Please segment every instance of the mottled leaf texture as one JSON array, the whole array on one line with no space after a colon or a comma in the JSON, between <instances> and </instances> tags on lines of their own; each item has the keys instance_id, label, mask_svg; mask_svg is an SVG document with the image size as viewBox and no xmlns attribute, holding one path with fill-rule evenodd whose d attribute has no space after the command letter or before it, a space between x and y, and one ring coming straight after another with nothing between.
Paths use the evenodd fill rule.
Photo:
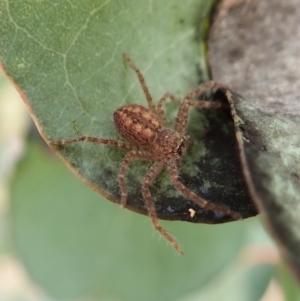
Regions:
<instances>
[{"instance_id":1,"label":"mottled leaf texture","mask_svg":"<svg viewBox=\"0 0 300 301\"><path fill-rule=\"evenodd\" d=\"M167 90L181 98L202 81L208 80L205 64L203 40L210 10L214 1L187 0L183 3L171 1L112 1L60 1L56 3L49 1L2 1L0 5L0 53L3 69L22 93L25 102L41 134L46 141L72 138L84 135L115 139L120 139L113 124L113 112L120 106L133 103L146 105L145 99L134 73L123 58L123 52L128 53L144 75L155 103ZM194 140L194 146L184 156L180 173L182 180L190 189L211 202L225 205L247 217L255 215L256 211L250 199L242 176L235 139L232 120L226 111L202 112L192 109L188 132ZM59 156L83 181L111 201L119 203L120 193L118 173L126 151L112 147L84 142L66 146L52 147ZM220 213L204 210L179 194L170 182L168 175L165 170L155 181L151 188L158 216L163 219L183 220L193 222L219 223L229 221L230 217ZM126 178L129 193L127 208L147 215L141 192L141 182L150 165L133 159ZM169 120L174 120L178 104L166 105ZM195 209L196 215L192 218L189 209Z\"/></svg>"},{"instance_id":2,"label":"mottled leaf texture","mask_svg":"<svg viewBox=\"0 0 300 301\"><path fill-rule=\"evenodd\" d=\"M300 85L300 29L299 25L300 11L299 1L262 0L252 1L231 9L224 17L219 17L215 20L210 37L209 48L213 78L235 88L243 97L227 90L227 96L231 102L236 124L237 134L244 174L251 194L261 213L264 221L270 232L276 240L283 256L296 276L300 281L300 230L300 137L299 133L300 121L299 89Z\"/></svg>"}]
</instances>

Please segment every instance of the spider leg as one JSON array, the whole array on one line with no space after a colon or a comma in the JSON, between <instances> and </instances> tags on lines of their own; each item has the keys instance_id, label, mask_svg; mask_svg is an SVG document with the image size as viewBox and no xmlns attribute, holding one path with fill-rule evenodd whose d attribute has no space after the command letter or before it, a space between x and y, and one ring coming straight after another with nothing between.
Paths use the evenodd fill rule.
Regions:
<instances>
[{"instance_id":1,"label":"spider leg","mask_svg":"<svg viewBox=\"0 0 300 301\"><path fill-rule=\"evenodd\" d=\"M164 166L164 162L162 161L156 161L152 166L147 173L143 181L142 188L142 193L147 207L148 213L151 219L152 223L154 227L166 240L170 242L178 253L183 254L183 253L180 247L174 238L165 231L159 224L158 218L156 212L154 204L149 187L152 181L156 178L163 168Z\"/></svg>"},{"instance_id":2,"label":"spider leg","mask_svg":"<svg viewBox=\"0 0 300 301\"><path fill-rule=\"evenodd\" d=\"M138 158L142 160L151 161L153 161L153 157L147 153L143 153L139 151L135 150L131 150L131 151L127 153L122 162L118 178L119 178L119 182L121 190L121 207L125 207L126 206L128 193L126 184L124 178L129 165L131 159L134 158Z\"/></svg>"},{"instance_id":3,"label":"spider leg","mask_svg":"<svg viewBox=\"0 0 300 301\"><path fill-rule=\"evenodd\" d=\"M178 102L178 99L172 94L168 92L166 93L165 93L159 101L157 107L157 114L162 124L166 127L167 127L167 122L165 114L163 108L164 103L165 103L168 98L171 98L172 101L177 102Z\"/></svg>"},{"instance_id":4,"label":"spider leg","mask_svg":"<svg viewBox=\"0 0 300 301\"><path fill-rule=\"evenodd\" d=\"M115 146L121 148L128 150L131 150L132 148L130 145L123 142L110 139L104 139L96 137L87 136L83 136L81 137L73 138L73 139L48 141L49 144L56 145L61 145L70 144L83 141L87 141L89 142L103 144Z\"/></svg>"},{"instance_id":5,"label":"spider leg","mask_svg":"<svg viewBox=\"0 0 300 301\"><path fill-rule=\"evenodd\" d=\"M188 118L188 111L191 105L200 108L219 108L223 105L221 103L213 101L191 101L190 99L194 98L200 95L207 90L212 88L216 86L220 86L221 85L213 81L210 81L200 86L186 95L182 103L181 104L177 115L175 127L175 131L180 132L178 133L184 134L186 131L187 124Z\"/></svg>"},{"instance_id":6,"label":"spider leg","mask_svg":"<svg viewBox=\"0 0 300 301\"><path fill-rule=\"evenodd\" d=\"M140 71L132 61L128 54L124 53L124 57L126 60L128 64L135 72L137 76L144 93L146 97L148 104L149 108L152 112L156 114L156 110L151 96L149 92L148 88L145 82L145 80L141 72Z\"/></svg>"},{"instance_id":7,"label":"spider leg","mask_svg":"<svg viewBox=\"0 0 300 301\"><path fill-rule=\"evenodd\" d=\"M177 162L173 160L169 160L167 163L167 167L170 174L171 179L174 185L184 196L193 201L200 206L208 210L214 211L218 211L230 216L235 220L239 220L243 218L237 213L224 206L214 204L209 202L203 198L199 196L190 190L183 184L181 182L179 178L178 169L176 163Z\"/></svg>"},{"instance_id":8,"label":"spider leg","mask_svg":"<svg viewBox=\"0 0 300 301\"><path fill-rule=\"evenodd\" d=\"M189 136L187 136L189 135L185 136L186 137L186 141L188 141L189 145L187 146L191 148L192 146L193 148L194 143L193 139Z\"/></svg>"}]
</instances>

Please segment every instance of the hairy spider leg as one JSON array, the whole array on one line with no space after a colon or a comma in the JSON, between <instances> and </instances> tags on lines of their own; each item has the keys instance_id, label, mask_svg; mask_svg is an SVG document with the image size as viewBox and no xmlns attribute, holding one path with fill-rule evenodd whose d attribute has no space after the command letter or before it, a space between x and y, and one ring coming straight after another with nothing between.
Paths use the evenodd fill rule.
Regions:
<instances>
[{"instance_id":1,"label":"hairy spider leg","mask_svg":"<svg viewBox=\"0 0 300 301\"><path fill-rule=\"evenodd\" d=\"M61 145L70 144L83 141L86 141L94 143L110 145L128 150L132 150L132 146L128 144L121 141L117 141L112 139L104 139L96 137L88 136L82 136L80 137L75 138L71 139L61 140L48 141L49 144L56 145Z\"/></svg>"},{"instance_id":2,"label":"hairy spider leg","mask_svg":"<svg viewBox=\"0 0 300 301\"><path fill-rule=\"evenodd\" d=\"M157 107L157 114L163 126L166 127L168 126L168 123L166 118L165 113L163 109L163 106L167 99L169 98L174 102L179 102L179 100L172 94L168 92L164 94L159 101Z\"/></svg>"},{"instance_id":3,"label":"hairy spider leg","mask_svg":"<svg viewBox=\"0 0 300 301\"><path fill-rule=\"evenodd\" d=\"M147 207L148 213L151 219L152 223L154 227L166 240L170 242L178 253L183 254L182 250L175 239L163 228L160 226L156 211L149 187L151 183L159 174L163 168L164 166L164 162L162 161L156 161L152 166L147 173L143 181L142 186L142 193Z\"/></svg>"},{"instance_id":4,"label":"hairy spider leg","mask_svg":"<svg viewBox=\"0 0 300 301\"><path fill-rule=\"evenodd\" d=\"M199 87L187 94L182 102L178 111L178 112L175 125L175 131L185 135L188 119L188 112L190 107L192 106L200 108L208 109L213 108L218 108L222 107L222 104L218 102L210 101L191 101L190 99L194 98L200 95L207 90L212 88L216 86L217 85L219 85L213 81L211 81L199 86Z\"/></svg>"},{"instance_id":5,"label":"hairy spider leg","mask_svg":"<svg viewBox=\"0 0 300 301\"><path fill-rule=\"evenodd\" d=\"M141 86L143 90L147 100L149 109L154 113L156 114L156 110L154 105L153 102L152 98L150 94L144 78L142 74L135 64L132 61L128 54L124 53L124 57L126 60L128 64L135 72L137 76Z\"/></svg>"},{"instance_id":6,"label":"hairy spider leg","mask_svg":"<svg viewBox=\"0 0 300 301\"><path fill-rule=\"evenodd\" d=\"M139 151L135 150L131 150L131 151L127 153L122 162L119 174L119 180L121 191L121 207L125 207L126 206L128 193L126 184L124 178L129 165L130 161L132 158L136 158L147 161L152 161L154 160L152 155Z\"/></svg>"},{"instance_id":7,"label":"hairy spider leg","mask_svg":"<svg viewBox=\"0 0 300 301\"><path fill-rule=\"evenodd\" d=\"M221 212L232 217L233 219L238 220L242 219L242 217L237 213L224 206L220 206L209 202L190 190L181 182L179 177L178 170L175 160L172 159L167 162L167 168L169 172L171 180L176 188L181 192L184 196L193 201L201 207L206 209L208 210Z\"/></svg>"}]
</instances>

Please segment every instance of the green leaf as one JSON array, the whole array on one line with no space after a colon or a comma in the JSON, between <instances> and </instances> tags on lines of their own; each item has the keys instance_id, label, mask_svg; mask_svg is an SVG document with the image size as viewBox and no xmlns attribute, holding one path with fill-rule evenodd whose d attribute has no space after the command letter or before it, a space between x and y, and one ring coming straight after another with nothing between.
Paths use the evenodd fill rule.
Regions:
<instances>
[{"instance_id":1,"label":"green leaf","mask_svg":"<svg viewBox=\"0 0 300 301\"><path fill-rule=\"evenodd\" d=\"M71 174L64 165L38 144L31 142L28 146L28 153L20 165L12 189L11 216L13 228L13 236L17 251L33 279L57 299L70 299L89 294L93 300L164 300L177 300L186 295L202 289L208 281L215 277L236 258L241 246L251 241L260 234L262 229L255 219L249 220L242 223L231 223L213 226L174 222L162 222L179 240L185 252L185 256L178 256L172 248L154 232L148 217L135 214L113 205L87 187Z\"/></svg>"},{"instance_id":2,"label":"green leaf","mask_svg":"<svg viewBox=\"0 0 300 301\"><path fill-rule=\"evenodd\" d=\"M223 271L214 278L202 290L195 294L186 298L181 299L180 301L229 301L227 300L236 301L242 300L249 301L254 301L261 300L272 278L274 267L271 265L264 264L260 265L250 266L237 261L228 268L228 270Z\"/></svg>"},{"instance_id":3,"label":"green leaf","mask_svg":"<svg viewBox=\"0 0 300 301\"><path fill-rule=\"evenodd\" d=\"M277 272L277 277L280 282L283 292L284 292L285 300L294 301L295 301L299 300L300 296L300 290L299 285L297 281L290 272L284 264L283 263L278 267Z\"/></svg>"},{"instance_id":4,"label":"green leaf","mask_svg":"<svg viewBox=\"0 0 300 301\"><path fill-rule=\"evenodd\" d=\"M4 69L23 93L24 99L45 141L86 136L93 136L119 140L112 118L114 111L121 106L132 103L146 105L145 98L134 73L123 60L123 52L128 53L144 74L152 96L156 103L165 92L169 91L181 98L202 81L206 81L208 77L204 59L204 39L208 22L208 15L214 1L189 0L182 4L171 1L97 1L61 1L57 3L39 1L23 2L7 1L1 3L0 36L0 54ZM184 156L181 168L181 178L189 188L210 201L226 205L246 217L255 215L256 211L250 199L241 174L232 123L226 112L203 113L193 110L188 131L194 140L194 147ZM57 153L82 180L108 199L118 203L120 198L118 175L125 152L116 148L88 143L79 143L56 148ZM152 185L158 217L165 219L179 219L194 222L224 222L230 220L229 216L204 210L179 194L172 185L168 175L164 171ZM129 192L127 208L147 215L141 192L142 180L149 167L148 163L132 160L126 179ZM169 119L175 120L176 106L166 106ZM189 215L191 207L197 212L194 218Z\"/></svg>"}]
</instances>

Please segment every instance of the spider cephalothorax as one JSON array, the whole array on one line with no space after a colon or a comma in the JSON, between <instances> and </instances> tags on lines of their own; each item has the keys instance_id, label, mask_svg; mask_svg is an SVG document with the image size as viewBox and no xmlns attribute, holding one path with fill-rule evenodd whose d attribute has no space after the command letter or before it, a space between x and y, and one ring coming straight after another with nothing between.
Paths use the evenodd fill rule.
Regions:
<instances>
[{"instance_id":1,"label":"spider cephalothorax","mask_svg":"<svg viewBox=\"0 0 300 301\"><path fill-rule=\"evenodd\" d=\"M186 197L205 209L221 212L230 216L235 219L241 219L239 214L224 206L214 204L207 201L190 190L180 182L179 175L180 160L185 150L187 143L192 145L192 140L186 133L188 117L188 111L191 106L202 108L221 108L221 103L209 101L194 101L193 99L201 94L206 90L214 87L215 83L210 81L200 86L186 95L181 103L176 120L174 129L169 129L167 123L163 109L164 102L169 98L175 101L175 97L169 93L165 93L158 103L157 108L153 103L144 79L141 73L138 69L132 62L128 55L125 54L125 58L130 66L136 73L140 82L148 103L148 108L136 104L119 107L114 114L114 122L117 130L120 135L126 142L87 136L64 140L49 141L51 144L60 145L68 144L82 141L86 141L111 145L128 150L121 165L119 176L119 180L121 191L121 199L120 204L124 207L127 201L127 188L124 178L131 159L136 158L147 161L154 161L154 163L145 176L142 182L142 193L149 215L156 230L166 238L180 254L182 251L175 239L168 234L159 224L155 208L155 204L150 193L149 186L162 170L164 166L166 166L172 182L176 189Z\"/></svg>"}]
</instances>

